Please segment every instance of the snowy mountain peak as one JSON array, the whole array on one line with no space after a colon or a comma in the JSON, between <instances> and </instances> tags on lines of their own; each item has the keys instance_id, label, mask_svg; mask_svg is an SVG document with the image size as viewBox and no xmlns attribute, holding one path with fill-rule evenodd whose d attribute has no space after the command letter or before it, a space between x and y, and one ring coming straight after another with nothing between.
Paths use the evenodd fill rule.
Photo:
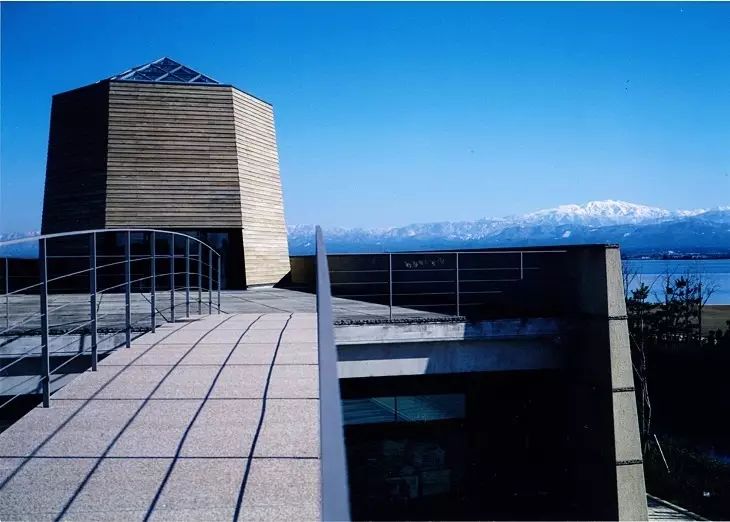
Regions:
<instances>
[{"instance_id":1,"label":"snowy mountain peak","mask_svg":"<svg viewBox=\"0 0 730 522\"><path fill-rule=\"evenodd\" d=\"M541 210L521 216L522 221L531 224L538 223L555 225L560 224L579 224L589 226L602 226L622 224L634 224L665 219L673 217L676 213L664 209L615 200L604 200L602 201L591 201L583 205L572 204L559 206L555 208Z\"/></svg>"}]
</instances>

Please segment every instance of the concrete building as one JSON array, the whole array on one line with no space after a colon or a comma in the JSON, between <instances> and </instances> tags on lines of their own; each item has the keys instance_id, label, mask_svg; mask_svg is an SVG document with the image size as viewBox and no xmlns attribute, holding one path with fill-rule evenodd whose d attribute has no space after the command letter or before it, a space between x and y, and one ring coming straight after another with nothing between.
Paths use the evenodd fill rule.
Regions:
<instances>
[{"instance_id":1,"label":"concrete building","mask_svg":"<svg viewBox=\"0 0 730 522\"><path fill-rule=\"evenodd\" d=\"M42 232L111 228L88 236L41 239L41 261L29 271L43 280L21 279L4 266L6 337L0 345L0 419L10 426L0 434L0 519L231 520L353 519L372 520L645 520L648 515L619 249L613 245L338 255L326 256L321 230L316 233L317 256L288 258L272 107L253 97L165 58L53 98ZM175 263L175 234L166 253L141 230L122 234L114 228L149 228L179 231L200 237L221 253L227 288L271 284L287 276L288 288L213 291L213 275L202 281L200 263ZM125 260L125 272L97 287L97 241ZM48 277L48 242L61 249L73 247L81 267L54 264ZM151 258L149 275L135 262ZM19 407L5 417L4 405Z\"/></svg>"},{"instance_id":2,"label":"concrete building","mask_svg":"<svg viewBox=\"0 0 730 522\"><path fill-rule=\"evenodd\" d=\"M290 271L272 105L230 85L223 84L165 57L99 82L53 96L42 224L42 234L100 228L153 228L183 231L202 238L223 253L224 284L230 288L276 283Z\"/></svg>"}]
</instances>

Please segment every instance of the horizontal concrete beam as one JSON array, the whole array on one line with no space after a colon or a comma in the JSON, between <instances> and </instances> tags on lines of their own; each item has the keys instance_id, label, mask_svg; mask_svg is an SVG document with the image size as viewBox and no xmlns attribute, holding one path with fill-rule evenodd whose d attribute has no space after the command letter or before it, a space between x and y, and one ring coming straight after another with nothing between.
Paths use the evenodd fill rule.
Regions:
<instances>
[{"instance_id":1,"label":"horizontal concrete beam","mask_svg":"<svg viewBox=\"0 0 730 522\"><path fill-rule=\"evenodd\" d=\"M563 352L558 340L540 339L518 340L475 340L385 343L381 342L370 344L342 345L338 346L338 373L340 378L350 378L459 373L528 370L558 368L563 365Z\"/></svg>"},{"instance_id":2,"label":"horizontal concrete beam","mask_svg":"<svg viewBox=\"0 0 730 522\"><path fill-rule=\"evenodd\" d=\"M421 343L425 341L491 340L548 337L556 337L560 332L560 322L553 318L523 318L517 319L489 320L477 322L409 323L394 323L359 325L349 325L335 326L336 344L341 345L405 342Z\"/></svg>"}]
</instances>

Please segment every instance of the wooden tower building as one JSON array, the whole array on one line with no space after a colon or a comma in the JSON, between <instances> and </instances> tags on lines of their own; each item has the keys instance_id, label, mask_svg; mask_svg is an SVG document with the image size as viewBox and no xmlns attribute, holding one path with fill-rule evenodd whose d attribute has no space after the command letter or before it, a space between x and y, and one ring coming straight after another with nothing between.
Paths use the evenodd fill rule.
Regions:
<instances>
[{"instance_id":1,"label":"wooden tower building","mask_svg":"<svg viewBox=\"0 0 730 522\"><path fill-rule=\"evenodd\" d=\"M222 84L166 57L99 82L53 96L42 224L42 234L97 228L151 228L184 231L202 238L223 252L226 287L232 288L275 283L287 274L290 266L272 105L229 85Z\"/></svg>"}]
</instances>

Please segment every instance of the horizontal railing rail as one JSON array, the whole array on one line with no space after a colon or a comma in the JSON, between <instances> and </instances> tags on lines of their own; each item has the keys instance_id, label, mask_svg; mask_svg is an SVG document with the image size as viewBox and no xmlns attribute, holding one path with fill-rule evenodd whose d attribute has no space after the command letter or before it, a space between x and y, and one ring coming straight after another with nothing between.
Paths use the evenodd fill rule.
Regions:
<instances>
[{"instance_id":1,"label":"horizontal railing rail","mask_svg":"<svg viewBox=\"0 0 730 522\"><path fill-rule=\"evenodd\" d=\"M526 249L522 250L402 252L371 254L332 254L328 256L333 297L366 301L386 306L389 321L400 315L413 315L414 310L429 314L456 316L499 315L500 309L510 300L529 299L529 290L559 294L558 278L564 279L565 272L561 264L565 262L568 250L559 249Z\"/></svg>"},{"instance_id":2,"label":"horizontal railing rail","mask_svg":"<svg viewBox=\"0 0 730 522\"><path fill-rule=\"evenodd\" d=\"M97 369L99 346L111 339L107 352L122 346L130 347L132 331L155 331L159 316L163 322L176 322L176 310L183 308L185 317L190 317L191 304L197 303L197 314L221 312L221 256L213 247L196 237L175 231L141 228L118 229L114 228L42 235L0 242L0 253L4 266L0 274L3 278L0 308L4 307L4 321L0 322L0 379L9 376L7 371L31 357L40 359L40 371L26 380L4 389L1 408L21 396L28 393L27 389L10 396L10 391L34 379L41 389L43 406L49 407L52 377L80 357L86 357L93 372ZM10 268L10 260L3 257L3 248L29 242L38 243L37 279L26 273L14 276ZM40 341L27 350L24 346L16 353L13 348L13 342L38 336ZM161 308L158 296L163 291L169 298L169 306ZM132 296L142 296L141 309L133 309ZM51 340L69 336L72 341L53 346ZM68 351L74 344L82 348L76 354ZM10 285L14 278L22 282L17 289ZM62 309L64 314L55 324L52 320ZM123 301L111 299L112 295L123 296ZM67 359L51 362L59 354ZM87 336L89 347L84 346Z\"/></svg>"}]
</instances>

